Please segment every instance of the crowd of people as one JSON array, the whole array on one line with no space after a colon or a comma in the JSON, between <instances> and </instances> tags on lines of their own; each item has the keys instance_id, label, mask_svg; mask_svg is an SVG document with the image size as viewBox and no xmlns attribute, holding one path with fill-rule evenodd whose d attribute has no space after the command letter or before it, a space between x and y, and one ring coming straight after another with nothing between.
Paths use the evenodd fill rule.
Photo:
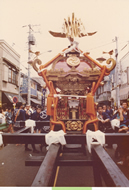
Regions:
<instances>
[{"instance_id":1,"label":"crowd of people","mask_svg":"<svg viewBox=\"0 0 129 190\"><path fill-rule=\"evenodd\" d=\"M19 125L19 121L25 121L29 119L36 121L48 120L50 119L48 115L47 117L46 110L43 110L42 106L39 105L31 107L30 105L22 106L24 105L20 102L18 102L15 109L13 108L8 108L0 109L0 130L6 129L7 132L11 132L12 133L14 132L14 128L18 125ZM31 144L34 153L38 153L40 151L36 150L36 149L34 144ZM28 144L25 144L25 151L30 151L32 150L28 148Z\"/></svg>"},{"instance_id":2,"label":"crowd of people","mask_svg":"<svg viewBox=\"0 0 129 190\"><path fill-rule=\"evenodd\" d=\"M102 131L103 132L108 133L112 132L125 133L129 133L129 112L127 104L127 102L123 102L121 106L118 108L116 107L113 109L112 110L110 106L102 105L104 106L98 105L97 116L99 121L98 122L98 129ZM119 159L119 158L122 159L118 162L116 163L119 165L129 166L129 162L128 158L129 154L128 145L125 141L120 141L117 143L117 147L115 151L115 157ZM113 147L112 146L112 144L110 143L106 146L109 148Z\"/></svg>"},{"instance_id":3,"label":"crowd of people","mask_svg":"<svg viewBox=\"0 0 129 190\"><path fill-rule=\"evenodd\" d=\"M129 127L129 112L127 104L127 102L123 102L121 106L118 109L115 105L114 109L111 108L111 106L102 105L98 105L97 112L97 116L99 121L98 122L98 129L102 131L103 132L121 132L128 133Z\"/></svg>"},{"instance_id":4,"label":"crowd of people","mask_svg":"<svg viewBox=\"0 0 129 190\"><path fill-rule=\"evenodd\" d=\"M45 119L46 118L42 118L41 113L43 110L42 106L39 105L31 107L31 106L27 104L25 107L21 102L18 102L16 105L15 109L10 107L6 108L0 108L0 124L8 123L6 124L15 123L17 121L26 121L27 119L31 119L36 121L40 120L41 121Z\"/></svg>"},{"instance_id":5,"label":"crowd of people","mask_svg":"<svg viewBox=\"0 0 129 190\"><path fill-rule=\"evenodd\" d=\"M129 120L129 111L127 106L127 102L123 102L121 107L117 108L116 105L113 110L110 105L98 105L97 109L98 125L98 129L102 131L103 132L128 132ZM31 119L35 121L49 120L48 116L46 114L44 118L44 115L41 113L46 113L44 109L44 112L41 105L31 107L30 105L22 106L24 105L20 102L19 101L16 105L15 109L13 108L3 108L5 109L0 108L0 125L1 129L5 127L9 130L7 131L13 133L13 125L16 125L17 121L25 121L29 119Z\"/></svg>"}]
</instances>

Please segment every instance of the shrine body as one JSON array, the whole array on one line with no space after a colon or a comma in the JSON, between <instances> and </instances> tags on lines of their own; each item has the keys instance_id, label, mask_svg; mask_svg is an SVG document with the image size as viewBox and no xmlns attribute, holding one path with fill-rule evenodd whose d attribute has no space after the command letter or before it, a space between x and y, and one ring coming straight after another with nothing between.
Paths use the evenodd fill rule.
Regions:
<instances>
[{"instance_id":1,"label":"shrine body","mask_svg":"<svg viewBox=\"0 0 129 190\"><path fill-rule=\"evenodd\" d=\"M102 80L105 75L109 75L111 70L115 67L115 61L111 58L107 60L107 63L112 63L111 69L106 67L107 66L103 66L96 61L91 58L87 53L83 53L81 50L71 49L67 48L64 50L47 63L37 68L36 63L42 62L37 59L34 61L33 66L35 70L37 70L39 75L42 76L50 92L47 99L47 115L51 115L51 130L55 130L55 125L61 125L64 132L69 131L79 131L83 133L87 132L87 125L92 123L96 132L97 126L96 105L97 105L94 101L94 96L97 89L101 83ZM47 69L48 65L50 69Z\"/></svg>"}]
</instances>

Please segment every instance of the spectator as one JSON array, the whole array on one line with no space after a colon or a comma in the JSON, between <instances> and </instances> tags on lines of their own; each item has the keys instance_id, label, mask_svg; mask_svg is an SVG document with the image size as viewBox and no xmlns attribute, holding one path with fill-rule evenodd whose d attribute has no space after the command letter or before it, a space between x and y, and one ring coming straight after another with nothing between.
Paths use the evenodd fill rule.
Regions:
<instances>
[{"instance_id":1,"label":"spectator","mask_svg":"<svg viewBox=\"0 0 129 190\"><path fill-rule=\"evenodd\" d=\"M12 116L14 112L14 108L12 108L11 110Z\"/></svg>"},{"instance_id":2,"label":"spectator","mask_svg":"<svg viewBox=\"0 0 129 190\"><path fill-rule=\"evenodd\" d=\"M103 106L102 109L103 107L103 112L106 112L107 108L106 104L105 106L104 104Z\"/></svg>"},{"instance_id":3,"label":"spectator","mask_svg":"<svg viewBox=\"0 0 129 190\"><path fill-rule=\"evenodd\" d=\"M5 122L5 117L1 108L0 109L0 124L4 124Z\"/></svg>"},{"instance_id":4,"label":"spectator","mask_svg":"<svg viewBox=\"0 0 129 190\"><path fill-rule=\"evenodd\" d=\"M103 109L101 105L98 105L98 109L97 116L99 121L98 124L98 129L102 131L103 132L108 132L108 129L111 129L110 119L109 115L105 112L103 112Z\"/></svg>"},{"instance_id":5,"label":"spectator","mask_svg":"<svg viewBox=\"0 0 129 190\"><path fill-rule=\"evenodd\" d=\"M107 108L107 112L110 117L111 119L113 115L113 110L112 110L110 105L108 105Z\"/></svg>"},{"instance_id":6,"label":"spectator","mask_svg":"<svg viewBox=\"0 0 129 190\"><path fill-rule=\"evenodd\" d=\"M37 121L41 120L40 115L42 108L39 104L36 109L36 112L33 113L31 117L31 119Z\"/></svg>"},{"instance_id":7,"label":"spectator","mask_svg":"<svg viewBox=\"0 0 129 190\"><path fill-rule=\"evenodd\" d=\"M116 105L114 108L113 115L117 113L118 111L118 107Z\"/></svg>"},{"instance_id":8,"label":"spectator","mask_svg":"<svg viewBox=\"0 0 129 190\"><path fill-rule=\"evenodd\" d=\"M0 107L0 130L3 130L9 127L10 126L6 123L5 118L5 114L4 116L3 111Z\"/></svg>"},{"instance_id":9,"label":"spectator","mask_svg":"<svg viewBox=\"0 0 129 190\"><path fill-rule=\"evenodd\" d=\"M42 108L39 104L36 109L36 112L33 113L31 119L35 121L41 121L40 112L41 114ZM36 126L35 130L39 130L39 132L41 127L40 124L37 125L39 126Z\"/></svg>"},{"instance_id":10,"label":"spectator","mask_svg":"<svg viewBox=\"0 0 129 190\"><path fill-rule=\"evenodd\" d=\"M127 102L123 102L122 105L123 106L118 109L118 112L117 112L113 115L112 120L115 119L121 120L120 121L120 125L118 131L119 132L127 132L128 130L128 119L127 121L128 117L127 119L128 112L127 107Z\"/></svg>"},{"instance_id":11,"label":"spectator","mask_svg":"<svg viewBox=\"0 0 129 190\"><path fill-rule=\"evenodd\" d=\"M33 113L36 112L36 106L33 106L32 109Z\"/></svg>"},{"instance_id":12,"label":"spectator","mask_svg":"<svg viewBox=\"0 0 129 190\"><path fill-rule=\"evenodd\" d=\"M36 108L36 110L32 115L31 119L35 121L40 121L41 119L40 114L42 110L42 108L39 104ZM42 124L38 123L38 127L36 124L35 131L39 131L40 134L41 130ZM40 145L40 150L42 151L43 144Z\"/></svg>"},{"instance_id":13,"label":"spectator","mask_svg":"<svg viewBox=\"0 0 129 190\"><path fill-rule=\"evenodd\" d=\"M29 119L31 119L32 112L30 108L30 105L27 104L25 108L25 116L26 120Z\"/></svg>"},{"instance_id":14,"label":"spectator","mask_svg":"<svg viewBox=\"0 0 129 190\"><path fill-rule=\"evenodd\" d=\"M118 109L118 112L114 115L118 117L119 117L120 121L120 127L118 131L119 132L125 132L123 133L127 132L128 134L129 118L129 111L127 107L127 102L123 102L122 105L122 107ZM122 161L117 162L118 165L122 165L129 166L128 157L129 154L128 145L126 142L127 141L121 141L116 145L118 145L115 152L115 156L118 157L118 153L120 154L121 160Z\"/></svg>"},{"instance_id":15,"label":"spectator","mask_svg":"<svg viewBox=\"0 0 129 190\"><path fill-rule=\"evenodd\" d=\"M8 130L9 131L12 133L13 133L13 128L12 123L13 125L12 116L13 116L11 110L11 108L8 108L8 110L5 115L6 119L6 123L9 125Z\"/></svg>"},{"instance_id":16,"label":"spectator","mask_svg":"<svg viewBox=\"0 0 129 190\"><path fill-rule=\"evenodd\" d=\"M18 108L14 109L13 119L15 124L16 121L25 121L25 112L22 108L22 103L20 102L17 103L17 107Z\"/></svg>"},{"instance_id":17,"label":"spectator","mask_svg":"<svg viewBox=\"0 0 129 190\"><path fill-rule=\"evenodd\" d=\"M7 112L9 110L7 108L3 108L3 111L4 117Z\"/></svg>"},{"instance_id":18,"label":"spectator","mask_svg":"<svg viewBox=\"0 0 129 190\"><path fill-rule=\"evenodd\" d=\"M25 121L25 112L22 108L22 104L23 103L19 102L17 104L17 108L19 109L15 109L14 112L14 122L19 121ZM32 142L31 146L32 144L33 152L35 153L39 153L38 149L37 151L34 144ZM25 144L25 151L30 151L32 150L28 148L28 144Z\"/></svg>"}]
</instances>

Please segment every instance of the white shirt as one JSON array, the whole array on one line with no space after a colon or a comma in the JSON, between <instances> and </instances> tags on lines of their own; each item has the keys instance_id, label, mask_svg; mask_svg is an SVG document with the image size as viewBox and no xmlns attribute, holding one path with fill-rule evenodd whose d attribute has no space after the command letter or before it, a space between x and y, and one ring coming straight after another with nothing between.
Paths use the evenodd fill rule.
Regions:
<instances>
[{"instance_id":1,"label":"white shirt","mask_svg":"<svg viewBox=\"0 0 129 190\"><path fill-rule=\"evenodd\" d=\"M0 124L6 123L5 121L5 117L1 112L0 114Z\"/></svg>"}]
</instances>

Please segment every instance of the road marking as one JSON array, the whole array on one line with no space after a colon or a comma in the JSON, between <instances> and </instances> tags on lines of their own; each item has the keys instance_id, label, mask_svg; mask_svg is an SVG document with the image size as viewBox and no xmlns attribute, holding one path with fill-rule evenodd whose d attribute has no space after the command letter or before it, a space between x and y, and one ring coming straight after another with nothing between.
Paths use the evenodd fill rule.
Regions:
<instances>
[{"instance_id":1,"label":"road marking","mask_svg":"<svg viewBox=\"0 0 129 190\"><path fill-rule=\"evenodd\" d=\"M61 166L58 166L56 172L54 183L53 187L57 186L56 185L57 180L60 167ZM60 155L60 158L63 154L64 153L60 153L59 157Z\"/></svg>"},{"instance_id":2,"label":"road marking","mask_svg":"<svg viewBox=\"0 0 129 190\"><path fill-rule=\"evenodd\" d=\"M56 185L58 175L59 171L59 167L60 168L58 165L56 172L54 183L53 187L57 186Z\"/></svg>"}]
</instances>

